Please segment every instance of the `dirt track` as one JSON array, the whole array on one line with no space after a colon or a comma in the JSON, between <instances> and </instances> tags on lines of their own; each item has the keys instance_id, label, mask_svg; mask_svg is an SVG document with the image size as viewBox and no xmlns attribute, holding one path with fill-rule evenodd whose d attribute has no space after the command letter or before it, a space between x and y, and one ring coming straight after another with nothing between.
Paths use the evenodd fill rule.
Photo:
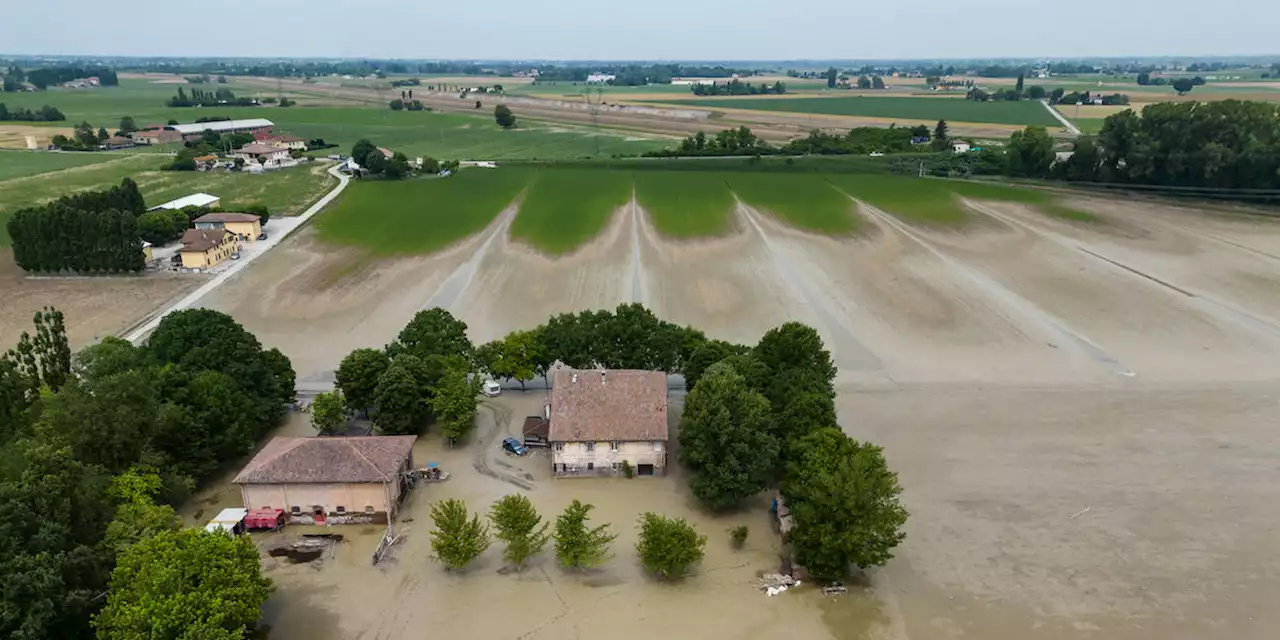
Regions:
<instances>
[{"instance_id":1,"label":"dirt track","mask_svg":"<svg viewBox=\"0 0 1280 640\"><path fill-rule=\"evenodd\" d=\"M1102 224L1071 223L1014 205L972 203L977 222L963 231L914 227L875 209L860 208L870 232L837 241L785 228L767 213L740 207L734 235L712 241L676 242L658 236L639 207L623 207L600 239L567 257L551 260L506 237L506 213L481 234L435 256L380 261L321 244L305 231L205 300L293 358L300 380L323 380L347 350L387 343L418 308L439 302L466 321L476 342L540 322L552 313L641 300L667 319L700 327L713 336L747 342L789 318L818 327L840 367L838 407L846 431L881 444L902 479L912 517L899 555L847 598L828 601L809 591L769 599L749 588L751 577L774 562L762 504L741 516L713 520L695 509L678 477L651 482L548 481L541 464L497 471L535 475L531 500L554 511L576 496L593 501L626 537L639 511L656 510L691 518L712 537L711 573L681 585L658 585L639 575L625 543L607 572L593 577L565 576L548 563L521 576L498 576L496 550L466 576L450 576L426 560L426 504L441 497L465 497L475 508L516 487L472 471L479 442L448 452L431 436L420 442L419 461L437 460L460 472L455 481L415 493L410 537L392 568L373 570L364 563L377 534L359 535L335 567L272 569L279 587L267 611L277 637L409 639L426 626L472 637L564 637L607 624L615 637L647 637L662 629L684 636L752 637L783 631L795 638L1264 638L1279 621L1280 573L1268 559L1280 556L1280 509L1268 495L1280 451L1273 429L1280 337L1280 221L1090 198L1073 203L1102 217ZM501 399L503 409L483 412L480 420L517 420L541 407L540 391ZM723 529L740 520L752 525L752 552L735 555L722 548ZM326 618L355 600L367 603L356 615ZM523 614L493 617L493 602Z\"/></svg>"}]
</instances>

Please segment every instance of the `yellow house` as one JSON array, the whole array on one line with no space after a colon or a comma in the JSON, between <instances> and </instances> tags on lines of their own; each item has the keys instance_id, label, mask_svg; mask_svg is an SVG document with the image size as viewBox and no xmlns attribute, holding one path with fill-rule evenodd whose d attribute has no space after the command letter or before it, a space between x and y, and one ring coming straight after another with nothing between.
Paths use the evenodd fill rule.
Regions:
<instances>
[{"instance_id":1,"label":"yellow house","mask_svg":"<svg viewBox=\"0 0 1280 640\"><path fill-rule=\"evenodd\" d=\"M277 437L272 439L232 481L240 488L245 509L282 509L293 524L352 524L387 523L392 519L409 485L405 473L413 468L412 449L416 436L369 436L365 437Z\"/></svg>"},{"instance_id":2,"label":"yellow house","mask_svg":"<svg viewBox=\"0 0 1280 640\"><path fill-rule=\"evenodd\" d=\"M189 229L183 234L182 241L183 247L179 250L183 267L195 269L213 267L239 251L238 242L235 235L224 229Z\"/></svg>"},{"instance_id":3,"label":"yellow house","mask_svg":"<svg viewBox=\"0 0 1280 640\"><path fill-rule=\"evenodd\" d=\"M252 242L257 240L262 232L260 219L257 215L242 213L230 213L216 212L203 215L193 221L196 230L206 230L223 229L235 235L238 240Z\"/></svg>"}]
</instances>

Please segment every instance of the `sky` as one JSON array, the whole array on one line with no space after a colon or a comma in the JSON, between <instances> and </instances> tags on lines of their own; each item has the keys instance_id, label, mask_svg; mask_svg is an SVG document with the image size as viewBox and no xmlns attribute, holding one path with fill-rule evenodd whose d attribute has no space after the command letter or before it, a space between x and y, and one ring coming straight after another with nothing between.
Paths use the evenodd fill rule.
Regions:
<instances>
[{"instance_id":1,"label":"sky","mask_svg":"<svg viewBox=\"0 0 1280 640\"><path fill-rule=\"evenodd\" d=\"M1280 0L1219 0L1209 3L1176 0L920 0L876 3L854 0L383 0L377 3L346 0L112 0L46 0L15 2L0 16L0 54L257 57L604 60L741 60L1088 57L1256 55L1280 54Z\"/></svg>"}]
</instances>

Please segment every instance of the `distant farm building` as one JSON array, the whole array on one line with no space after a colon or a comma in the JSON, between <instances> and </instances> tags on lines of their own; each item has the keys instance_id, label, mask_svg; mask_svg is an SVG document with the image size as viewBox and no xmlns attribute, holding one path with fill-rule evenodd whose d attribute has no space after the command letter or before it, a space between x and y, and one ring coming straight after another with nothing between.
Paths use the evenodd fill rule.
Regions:
<instances>
[{"instance_id":1,"label":"distant farm building","mask_svg":"<svg viewBox=\"0 0 1280 640\"><path fill-rule=\"evenodd\" d=\"M277 164L290 158L290 149L255 142L247 145L235 151L231 156L243 159L247 162L254 162L265 166Z\"/></svg>"},{"instance_id":2,"label":"distant farm building","mask_svg":"<svg viewBox=\"0 0 1280 640\"><path fill-rule=\"evenodd\" d=\"M675 85L687 86L692 85L715 85L715 78L673 78L670 84Z\"/></svg>"},{"instance_id":3,"label":"distant farm building","mask_svg":"<svg viewBox=\"0 0 1280 640\"><path fill-rule=\"evenodd\" d=\"M666 373L655 371L621 370L561 370L556 372L550 401L548 438L553 451L553 471L556 476L619 475L627 464L640 476L664 475L668 432Z\"/></svg>"},{"instance_id":4,"label":"distant farm building","mask_svg":"<svg viewBox=\"0 0 1280 640\"><path fill-rule=\"evenodd\" d=\"M241 241L256 241L261 234L261 221L258 215L243 213L217 212L205 214L192 221L196 230L209 230L224 229L233 234Z\"/></svg>"},{"instance_id":5,"label":"distant farm building","mask_svg":"<svg viewBox=\"0 0 1280 640\"><path fill-rule=\"evenodd\" d=\"M304 151L308 148L305 140L296 136L286 135L274 135L269 133L258 133L254 135L255 142L271 146L289 149L294 149Z\"/></svg>"},{"instance_id":6,"label":"distant farm building","mask_svg":"<svg viewBox=\"0 0 1280 640\"><path fill-rule=\"evenodd\" d=\"M236 236L225 229L187 229L181 239L182 247L179 251L183 268L193 269L205 269L213 267L236 254L239 248Z\"/></svg>"},{"instance_id":7,"label":"distant farm building","mask_svg":"<svg viewBox=\"0 0 1280 640\"><path fill-rule=\"evenodd\" d=\"M270 120L259 118L252 119L217 121L198 123L172 125L168 127L182 136L184 140L193 140L199 138L207 129L220 134L243 133L256 134L260 132L269 132L274 125Z\"/></svg>"},{"instance_id":8,"label":"distant farm building","mask_svg":"<svg viewBox=\"0 0 1280 640\"><path fill-rule=\"evenodd\" d=\"M117 135L109 137L103 145L104 148L108 150L113 150L133 147L135 144L131 138Z\"/></svg>"},{"instance_id":9,"label":"distant farm building","mask_svg":"<svg viewBox=\"0 0 1280 640\"><path fill-rule=\"evenodd\" d=\"M408 488L407 472L412 469L414 436L368 436L364 437L278 437L271 440L232 481L240 488L246 509L282 509L293 524L357 524L390 522Z\"/></svg>"},{"instance_id":10,"label":"distant farm building","mask_svg":"<svg viewBox=\"0 0 1280 640\"><path fill-rule=\"evenodd\" d=\"M149 212L164 209L173 210L177 210L192 206L199 207L210 208L217 207L220 203L220 197L202 193L196 193L149 208Z\"/></svg>"},{"instance_id":11,"label":"distant farm building","mask_svg":"<svg viewBox=\"0 0 1280 640\"><path fill-rule=\"evenodd\" d=\"M616 75L612 74L596 73L592 73L587 76L586 82L589 84L606 84L616 79Z\"/></svg>"},{"instance_id":12,"label":"distant farm building","mask_svg":"<svg viewBox=\"0 0 1280 640\"><path fill-rule=\"evenodd\" d=\"M181 142L183 138L181 134L171 129L161 127L159 128L152 128L142 131L138 131L131 134L133 142L140 145L149 145Z\"/></svg>"}]
</instances>

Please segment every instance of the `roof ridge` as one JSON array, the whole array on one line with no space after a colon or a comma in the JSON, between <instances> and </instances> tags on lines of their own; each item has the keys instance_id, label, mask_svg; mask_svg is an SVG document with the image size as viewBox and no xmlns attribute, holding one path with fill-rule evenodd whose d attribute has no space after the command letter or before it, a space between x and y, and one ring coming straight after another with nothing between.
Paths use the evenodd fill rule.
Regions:
<instances>
[{"instance_id":1,"label":"roof ridge","mask_svg":"<svg viewBox=\"0 0 1280 640\"><path fill-rule=\"evenodd\" d=\"M356 446L353 441L343 441L351 450L363 460L385 481L389 481L392 479L386 474Z\"/></svg>"}]
</instances>

